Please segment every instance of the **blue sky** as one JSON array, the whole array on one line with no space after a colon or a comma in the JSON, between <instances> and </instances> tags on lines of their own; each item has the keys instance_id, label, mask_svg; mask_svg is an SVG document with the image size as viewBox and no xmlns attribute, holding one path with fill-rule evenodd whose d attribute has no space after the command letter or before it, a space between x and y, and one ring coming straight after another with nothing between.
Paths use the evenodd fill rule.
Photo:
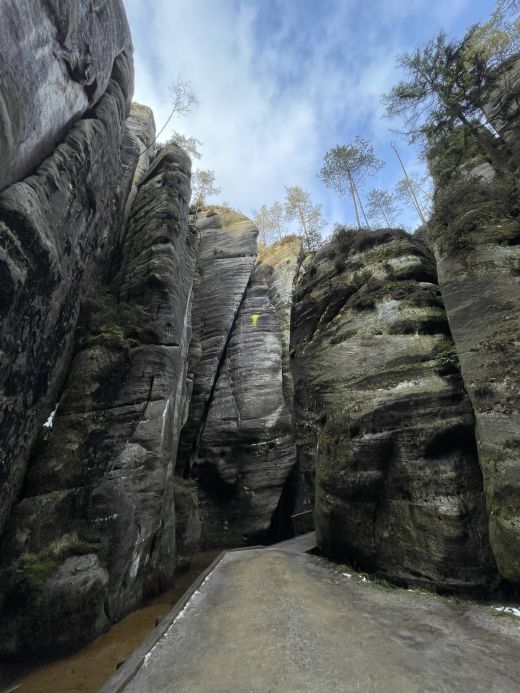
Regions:
<instances>
[{"instance_id":1,"label":"blue sky","mask_svg":"<svg viewBox=\"0 0 520 693\"><path fill-rule=\"evenodd\" d=\"M487 19L494 7L493 0L279 0L124 0L134 41L136 76L134 99L153 108L158 130L162 127L169 114L168 85L178 75L190 80L201 104L190 115L173 121L160 138L165 140L173 129L201 140L203 158L193 166L214 169L222 192L213 202L226 201L249 216L259 205L283 198L285 185L299 185L309 190L330 223L353 223L354 219L349 199L340 199L316 178L326 150L334 145L350 143L358 133L371 140L378 156L387 164L367 185L391 190L402 174L388 143L395 139L409 168L420 168L415 151L388 129L396 125L384 118L380 98L399 78L395 57L422 44L441 30L459 37L470 24ZM417 222L411 211L405 211L401 223L412 228Z\"/></svg>"}]
</instances>

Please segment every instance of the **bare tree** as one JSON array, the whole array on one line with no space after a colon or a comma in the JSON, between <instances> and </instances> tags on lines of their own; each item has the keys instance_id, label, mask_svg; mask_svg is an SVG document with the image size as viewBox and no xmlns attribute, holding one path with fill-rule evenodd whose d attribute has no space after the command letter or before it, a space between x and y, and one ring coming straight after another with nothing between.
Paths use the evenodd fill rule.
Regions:
<instances>
[{"instance_id":1,"label":"bare tree","mask_svg":"<svg viewBox=\"0 0 520 693\"><path fill-rule=\"evenodd\" d=\"M170 98L171 110L167 119L163 126L157 134L151 144L144 151L152 147L156 147L158 139L169 123L174 116L179 116L188 114L193 108L199 104L199 101L193 90L190 82L178 75L170 84L168 88ZM177 135L182 138L184 136L174 133L172 139ZM196 143L201 144L196 139ZM188 140L193 138L187 138Z\"/></svg>"},{"instance_id":2,"label":"bare tree","mask_svg":"<svg viewBox=\"0 0 520 693\"><path fill-rule=\"evenodd\" d=\"M202 142L196 138L183 135L175 131L171 137L167 140L166 144L176 144L180 147L193 158L200 159L201 155L199 148L202 146Z\"/></svg>"},{"instance_id":3,"label":"bare tree","mask_svg":"<svg viewBox=\"0 0 520 693\"><path fill-rule=\"evenodd\" d=\"M367 178L381 168L385 164L376 157L372 146L369 141L358 135L352 144L335 146L326 152L323 165L319 174L320 180L328 187L334 189L341 197L349 193L351 197L358 227L360 230L361 226L358 204L364 216L367 227L368 221L362 205L359 193L359 187L364 184Z\"/></svg>"},{"instance_id":4,"label":"bare tree","mask_svg":"<svg viewBox=\"0 0 520 693\"><path fill-rule=\"evenodd\" d=\"M260 237L260 242L266 245L270 245L280 239L285 235L283 225L285 213L283 204L278 201L274 201L271 205L263 205L257 210L252 210L252 214L253 220L259 231Z\"/></svg>"},{"instance_id":5,"label":"bare tree","mask_svg":"<svg viewBox=\"0 0 520 693\"><path fill-rule=\"evenodd\" d=\"M398 181L395 187L395 198L413 207L423 224L427 223L427 219L431 213L432 199L431 179L427 175L421 176L413 173Z\"/></svg>"},{"instance_id":6,"label":"bare tree","mask_svg":"<svg viewBox=\"0 0 520 693\"><path fill-rule=\"evenodd\" d=\"M215 186L215 172L211 170L196 170L192 178L192 204L195 208L194 215L194 222L196 221L199 211L206 203L207 198L216 195L220 193L220 188Z\"/></svg>"},{"instance_id":7,"label":"bare tree","mask_svg":"<svg viewBox=\"0 0 520 693\"><path fill-rule=\"evenodd\" d=\"M286 186L285 207L285 218L289 221L296 221L299 227L303 240L304 245L307 249L316 250L321 244L322 240L321 231L326 224L321 212L321 205L314 205L308 192L304 190L299 186Z\"/></svg>"},{"instance_id":8,"label":"bare tree","mask_svg":"<svg viewBox=\"0 0 520 693\"><path fill-rule=\"evenodd\" d=\"M369 219L378 224L384 223L387 228L392 228L395 224L399 211L396 204L396 197L384 189L376 189L371 190L368 194L368 198L367 212Z\"/></svg>"}]
</instances>

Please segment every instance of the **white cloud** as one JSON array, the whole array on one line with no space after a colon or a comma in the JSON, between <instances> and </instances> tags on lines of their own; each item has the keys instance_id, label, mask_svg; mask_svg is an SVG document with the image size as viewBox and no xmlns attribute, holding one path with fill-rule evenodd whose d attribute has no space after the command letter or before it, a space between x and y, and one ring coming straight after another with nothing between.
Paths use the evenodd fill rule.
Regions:
<instances>
[{"instance_id":1,"label":"white cloud","mask_svg":"<svg viewBox=\"0 0 520 693\"><path fill-rule=\"evenodd\" d=\"M471 0L438 0L433 10L428 0L381 0L374 2L331 0L324 1L242 0L125 0L134 41L136 74L135 99L152 107L159 130L169 116L168 85L178 74L191 81L202 104L188 117L174 121L161 140L174 128L203 142L201 167L214 169L222 191L219 197L248 214L251 209L283 197L284 185L298 184L310 190L330 222L346 220L347 200L337 200L316 178L325 150L336 143L350 141L359 132L372 139L380 155L388 159L390 164L374 185L391 185L400 175L389 149L388 121L381 121L380 93L387 92L396 79L395 55L420 43L443 26L449 28ZM408 33L420 26L428 33L411 37Z\"/></svg>"}]
</instances>

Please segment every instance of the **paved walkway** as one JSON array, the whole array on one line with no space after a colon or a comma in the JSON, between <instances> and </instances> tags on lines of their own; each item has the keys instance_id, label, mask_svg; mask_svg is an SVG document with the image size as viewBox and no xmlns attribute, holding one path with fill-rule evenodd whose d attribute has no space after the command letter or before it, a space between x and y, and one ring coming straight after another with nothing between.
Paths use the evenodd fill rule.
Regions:
<instances>
[{"instance_id":1,"label":"paved walkway","mask_svg":"<svg viewBox=\"0 0 520 693\"><path fill-rule=\"evenodd\" d=\"M428 693L461 692L504 693L520 691L520 619L501 615L487 607L453 601L420 592L384 587L368 581L363 575L342 570L320 558L302 552L312 547L312 536L269 548L227 552L195 591L167 617L154 635L135 653L103 689L104 693L123 691L127 693L328 693L335 692Z\"/></svg>"}]
</instances>

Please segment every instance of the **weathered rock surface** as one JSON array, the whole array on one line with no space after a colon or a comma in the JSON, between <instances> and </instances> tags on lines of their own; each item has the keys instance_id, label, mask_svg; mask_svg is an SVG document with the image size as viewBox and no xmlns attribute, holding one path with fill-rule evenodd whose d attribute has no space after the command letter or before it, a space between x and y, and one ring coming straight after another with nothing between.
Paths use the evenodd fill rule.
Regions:
<instances>
[{"instance_id":1,"label":"weathered rock surface","mask_svg":"<svg viewBox=\"0 0 520 693\"><path fill-rule=\"evenodd\" d=\"M0 14L2 21L0 27L0 148L2 155L2 166L0 172L0 190L30 174L55 148L67 129L102 97L112 79L119 83L133 84L132 46L123 3L119 0L0 0Z\"/></svg>"},{"instance_id":2,"label":"weathered rock surface","mask_svg":"<svg viewBox=\"0 0 520 693\"><path fill-rule=\"evenodd\" d=\"M520 314L520 223L518 219L518 193L514 185L514 179L497 177L488 182L476 180L474 176L462 175L452 168L452 176L439 176L440 162L434 162L433 169L437 176L436 209L431 235L436 254L439 280L451 329L461 364L461 372L475 412L478 453L483 474L489 518L490 541L501 575L516 585L520 584ZM443 163L447 171L453 161L449 159Z\"/></svg>"},{"instance_id":3,"label":"weathered rock surface","mask_svg":"<svg viewBox=\"0 0 520 693\"><path fill-rule=\"evenodd\" d=\"M476 455L472 413L462 383L435 274L433 259L421 242L398 230L369 233L342 233L319 252L301 280L293 312L292 365L295 388L295 426L298 445L305 451L309 464L316 463L316 530L319 545L328 556L353 560L367 568L379 570L394 579L454 589L484 586L494 578L494 565L488 542L482 478Z\"/></svg>"},{"instance_id":4,"label":"weathered rock surface","mask_svg":"<svg viewBox=\"0 0 520 693\"><path fill-rule=\"evenodd\" d=\"M104 94L86 118L79 120L70 130L54 152L33 175L6 188L0 195L0 439L1 454L0 475L0 532L23 478L29 452L37 432L53 408L69 362L73 333L81 297L100 272L106 271L108 254L121 225L123 209L139 153L138 146L130 147L123 127L128 112L132 83L125 57L118 56L112 78Z\"/></svg>"},{"instance_id":5,"label":"weathered rock surface","mask_svg":"<svg viewBox=\"0 0 520 693\"><path fill-rule=\"evenodd\" d=\"M286 481L294 462L294 445L292 440L290 415L284 399L282 333L288 329L292 284L298 253L292 258L294 242L281 252L278 267L260 262L254 271L257 230L248 219L237 213L215 208L203 211L197 220L201 241L193 311L193 336L190 351L189 368L193 375L193 390L188 421L182 433L179 451L179 467L196 479L199 491L201 524L201 545L205 547L236 546L268 538L283 521L278 516L284 512L282 497ZM278 313L270 299L270 295L277 295ZM285 328L281 329L278 314L285 322Z\"/></svg>"},{"instance_id":6,"label":"weathered rock surface","mask_svg":"<svg viewBox=\"0 0 520 693\"><path fill-rule=\"evenodd\" d=\"M209 409L191 472L197 481L201 505L202 541L206 547L235 546L268 540L271 527L275 537L282 520L273 516L281 501L282 493L295 460L295 451L291 428L291 418L284 400L282 373L282 347L280 329L276 312L269 299L268 287L257 267L253 274L237 315L209 405Z\"/></svg>"},{"instance_id":7,"label":"weathered rock surface","mask_svg":"<svg viewBox=\"0 0 520 693\"><path fill-rule=\"evenodd\" d=\"M182 432L179 449L179 459L186 472L194 459L207 414L209 402L217 380L225 350L238 309L243 298L256 258L256 240L258 232L250 220L241 214L232 211L208 209L199 213L196 226L200 233L200 244L194 288L193 331L189 355L189 370L193 385L188 421Z\"/></svg>"},{"instance_id":8,"label":"weathered rock surface","mask_svg":"<svg viewBox=\"0 0 520 693\"><path fill-rule=\"evenodd\" d=\"M24 495L11 514L1 552L5 598L0 646L4 652L70 649L89 639L109 622L137 605L145 593L170 581L175 567L174 464L179 433L187 411L187 353L191 334L190 313L198 235L188 227L190 161L176 145L161 153L142 181L126 228L119 271L104 287L98 287L83 308L78 346L50 433L35 454L25 482ZM56 599L65 604L55 624L46 622L45 636L40 639L33 637L41 614L51 615Z\"/></svg>"},{"instance_id":9,"label":"weathered rock surface","mask_svg":"<svg viewBox=\"0 0 520 693\"><path fill-rule=\"evenodd\" d=\"M304 253L301 239L296 236L288 236L283 239L262 249L258 256L256 271L256 275L267 283L269 299L275 308L279 323L282 346L282 363L284 396L287 406L291 409L294 395L292 377L289 360L291 318L295 280L304 258Z\"/></svg>"}]
</instances>

